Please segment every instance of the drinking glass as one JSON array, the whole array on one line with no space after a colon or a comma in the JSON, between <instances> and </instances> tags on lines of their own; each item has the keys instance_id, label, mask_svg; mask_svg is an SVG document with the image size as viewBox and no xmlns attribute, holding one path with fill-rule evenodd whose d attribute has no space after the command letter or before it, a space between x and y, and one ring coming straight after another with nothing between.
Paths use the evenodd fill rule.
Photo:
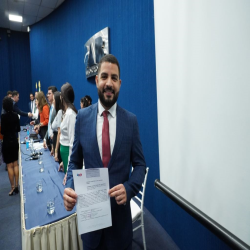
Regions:
<instances>
[{"instance_id":1,"label":"drinking glass","mask_svg":"<svg viewBox=\"0 0 250 250\"><path fill-rule=\"evenodd\" d=\"M53 214L55 210L55 204L54 199L49 199L47 202L47 213L49 214Z\"/></svg>"},{"instance_id":2,"label":"drinking glass","mask_svg":"<svg viewBox=\"0 0 250 250\"><path fill-rule=\"evenodd\" d=\"M43 190L43 185L42 180L39 180L36 185L36 189L38 193L42 192Z\"/></svg>"},{"instance_id":3,"label":"drinking glass","mask_svg":"<svg viewBox=\"0 0 250 250\"><path fill-rule=\"evenodd\" d=\"M39 154L38 155L38 164L40 164L40 166L43 162L43 156Z\"/></svg>"},{"instance_id":4,"label":"drinking glass","mask_svg":"<svg viewBox=\"0 0 250 250\"><path fill-rule=\"evenodd\" d=\"M44 172L44 164L42 162L40 165L39 172L42 173Z\"/></svg>"}]
</instances>

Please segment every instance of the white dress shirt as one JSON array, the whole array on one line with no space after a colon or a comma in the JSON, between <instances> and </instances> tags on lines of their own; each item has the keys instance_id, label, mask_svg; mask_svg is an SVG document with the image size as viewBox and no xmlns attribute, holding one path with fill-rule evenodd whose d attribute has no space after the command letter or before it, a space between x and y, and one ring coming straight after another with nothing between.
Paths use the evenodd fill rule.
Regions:
<instances>
[{"instance_id":1,"label":"white dress shirt","mask_svg":"<svg viewBox=\"0 0 250 250\"><path fill-rule=\"evenodd\" d=\"M34 99L32 102L31 100L31 112L33 116L32 117L33 120L36 120L38 118L39 112L38 108L36 108L35 101Z\"/></svg>"},{"instance_id":2,"label":"white dress shirt","mask_svg":"<svg viewBox=\"0 0 250 250\"><path fill-rule=\"evenodd\" d=\"M55 117L51 127L53 131L53 132L58 131L59 126L60 127L62 119L62 110L60 109L57 114L56 117Z\"/></svg>"},{"instance_id":3,"label":"white dress shirt","mask_svg":"<svg viewBox=\"0 0 250 250\"><path fill-rule=\"evenodd\" d=\"M108 116L109 124L109 128L110 146L110 152L112 156L112 153L114 148L116 136L116 115L117 103L116 103L108 110L109 112ZM101 104L99 99L98 101L98 105L97 122L97 138L99 149L100 155L102 159L102 128L104 119L102 114L105 110Z\"/></svg>"},{"instance_id":4,"label":"white dress shirt","mask_svg":"<svg viewBox=\"0 0 250 250\"><path fill-rule=\"evenodd\" d=\"M51 119L52 114L54 109L53 104L50 106L49 118L48 127L48 138L50 138L53 134L52 126Z\"/></svg>"}]
</instances>

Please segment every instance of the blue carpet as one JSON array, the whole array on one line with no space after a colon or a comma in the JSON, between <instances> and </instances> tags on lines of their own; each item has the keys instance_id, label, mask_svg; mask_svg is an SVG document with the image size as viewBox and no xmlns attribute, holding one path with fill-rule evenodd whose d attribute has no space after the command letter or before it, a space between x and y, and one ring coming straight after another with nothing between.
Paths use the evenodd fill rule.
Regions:
<instances>
[{"instance_id":1,"label":"blue carpet","mask_svg":"<svg viewBox=\"0 0 250 250\"><path fill-rule=\"evenodd\" d=\"M11 196L8 195L11 189L7 171L5 171L5 164L0 165L0 249L22 250L21 239L21 226L20 203L20 194Z\"/></svg>"}]
</instances>

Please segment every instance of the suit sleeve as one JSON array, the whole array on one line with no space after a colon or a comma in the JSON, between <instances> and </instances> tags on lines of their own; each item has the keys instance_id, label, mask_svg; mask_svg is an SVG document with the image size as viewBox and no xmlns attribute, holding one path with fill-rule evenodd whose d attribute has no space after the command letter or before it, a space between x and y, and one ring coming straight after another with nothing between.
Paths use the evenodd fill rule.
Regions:
<instances>
[{"instance_id":1,"label":"suit sleeve","mask_svg":"<svg viewBox=\"0 0 250 250\"><path fill-rule=\"evenodd\" d=\"M131 150L131 162L134 169L128 181L124 183L127 195L127 200L130 201L132 197L133 197L138 193L141 188L142 184L143 183L146 171L146 165L141 143L139 133L139 129L137 119L138 118L134 117L133 122L133 138Z\"/></svg>"},{"instance_id":2,"label":"suit sleeve","mask_svg":"<svg viewBox=\"0 0 250 250\"><path fill-rule=\"evenodd\" d=\"M17 105L17 103L15 103L13 107L13 111L19 115L22 116L28 116L28 113L21 111Z\"/></svg>"},{"instance_id":3,"label":"suit sleeve","mask_svg":"<svg viewBox=\"0 0 250 250\"><path fill-rule=\"evenodd\" d=\"M83 158L82 147L80 142L81 130L81 125L80 127L81 122L80 115L78 111L78 114L76 118L75 129L75 134L74 139L71 156L70 155L70 160L68 165L67 178L66 187L70 187L70 188L74 189L73 177L72 170L79 169L81 169L83 164Z\"/></svg>"}]
</instances>

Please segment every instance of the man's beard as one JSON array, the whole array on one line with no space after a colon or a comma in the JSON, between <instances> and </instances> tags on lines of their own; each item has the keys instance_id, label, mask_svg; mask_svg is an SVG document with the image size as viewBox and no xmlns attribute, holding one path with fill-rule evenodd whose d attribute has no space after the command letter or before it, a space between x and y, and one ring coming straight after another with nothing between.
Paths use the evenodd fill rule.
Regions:
<instances>
[{"instance_id":1,"label":"man's beard","mask_svg":"<svg viewBox=\"0 0 250 250\"><path fill-rule=\"evenodd\" d=\"M98 95L103 106L105 106L107 108L111 108L116 102L118 98L119 94L119 92L115 93L113 97L113 99L109 98L105 99L104 92L105 90L102 91L98 89ZM113 89L110 88L105 88L111 90Z\"/></svg>"}]
</instances>

